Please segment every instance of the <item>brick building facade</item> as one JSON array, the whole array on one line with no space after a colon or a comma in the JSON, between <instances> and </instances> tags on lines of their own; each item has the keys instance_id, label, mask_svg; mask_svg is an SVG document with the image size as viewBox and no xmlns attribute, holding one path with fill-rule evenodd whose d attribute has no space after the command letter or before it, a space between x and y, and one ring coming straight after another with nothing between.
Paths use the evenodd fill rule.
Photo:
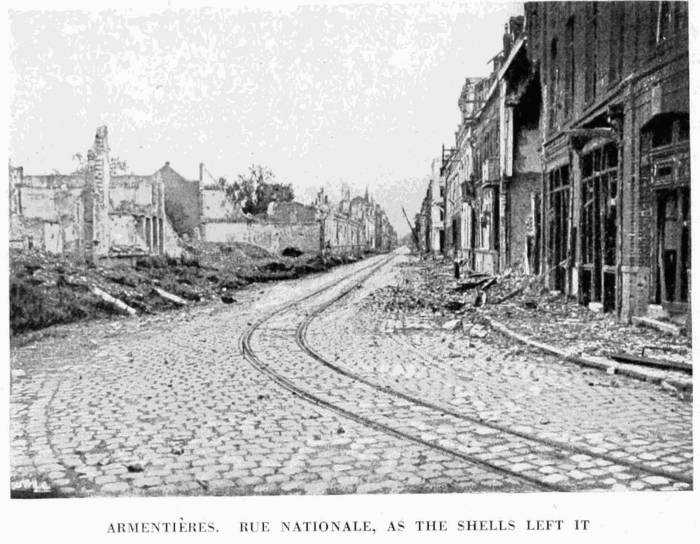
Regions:
<instances>
[{"instance_id":1,"label":"brick building facade","mask_svg":"<svg viewBox=\"0 0 700 544\"><path fill-rule=\"evenodd\" d=\"M542 132L544 208L544 261L550 285L629 320L633 316L646 314L651 304L658 311L688 311L690 281L689 116L688 30L687 3L677 2L535 3L525 4L529 58L538 67L542 92Z\"/></svg>"},{"instance_id":2,"label":"brick building facade","mask_svg":"<svg viewBox=\"0 0 700 544\"><path fill-rule=\"evenodd\" d=\"M524 17L511 17L506 25L502 51L492 58L493 70L486 78L467 78L458 101L463 118L455 135L455 146L443 153L441 178L445 186L445 253L460 258L473 270L494 273L513 268L532 274L543 274L547 286L570 295L594 309L613 312L624 321L647 314L670 315L688 313L690 297L690 203L688 5L682 2L526 2Z\"/></svg>"}]
</instances>

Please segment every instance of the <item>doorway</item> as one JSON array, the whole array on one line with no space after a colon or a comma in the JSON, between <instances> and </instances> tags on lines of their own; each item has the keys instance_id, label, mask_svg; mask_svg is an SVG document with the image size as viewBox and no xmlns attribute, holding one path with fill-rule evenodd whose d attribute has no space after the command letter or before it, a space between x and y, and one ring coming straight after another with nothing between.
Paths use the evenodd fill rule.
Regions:
<instances>
[{"instance_id":1,"label":"doorway","mask_svg":"<svg viewBox=\"0 0 700 544\"><path fill-rule=\"evenodd\" d=\"M688 283L690 267L690 192L688 187L682 187L656 191L657 220L657 280L656 284L657 298L664 308L671 312L681 312L687 309L689 289Z\"/></svg>"},{"instance_id":2,"label":"doorway","mask_svg":"<svg viewBox=\"0 0 700 544\"><path fill-rule=\"evenodd\" d=\"M548 173L546 224L546 241L547 263L549 267L551 284L554 289L564 292L566 288L567 272L567 243L569 231L569 200L570 196L569 177L569 166L565 165Z\"/></svg>"}]
</instances>

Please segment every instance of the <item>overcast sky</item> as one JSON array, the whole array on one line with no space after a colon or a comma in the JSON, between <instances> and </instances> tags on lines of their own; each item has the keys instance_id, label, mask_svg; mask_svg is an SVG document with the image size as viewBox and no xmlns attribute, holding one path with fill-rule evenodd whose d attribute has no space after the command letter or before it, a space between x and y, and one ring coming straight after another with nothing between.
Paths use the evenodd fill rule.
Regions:
<instances>
[{"instance_id":1,"label":"overcast sky","mask_svg":"<svg viewBox=\"0 0 700 544\"><path fill-rule=\"evenodd\" d=\"M182 175L195 180L200 161L216 176L234 177L255 162L271 168L279 180L292 183L300 201L310 201L319 186L338 187L343 181L360 193L368 186L401 234L408 231L400 206L413 217L424 193L431 159L439 155L443 143L452 145L458 120L457 100L464 78L488 74L488 60L502 48L503 27L510 15L522 14L522 3L434 3L414 4L313 5L281 10L226 10L215 8L156 12L116 11L11 11L11 94L10 161L29 173L70 172L74 167L72 155L90 148L96 126L108 124L111 150L137 173L153 173L167 160Z\"/></svg>"}]
</instances>

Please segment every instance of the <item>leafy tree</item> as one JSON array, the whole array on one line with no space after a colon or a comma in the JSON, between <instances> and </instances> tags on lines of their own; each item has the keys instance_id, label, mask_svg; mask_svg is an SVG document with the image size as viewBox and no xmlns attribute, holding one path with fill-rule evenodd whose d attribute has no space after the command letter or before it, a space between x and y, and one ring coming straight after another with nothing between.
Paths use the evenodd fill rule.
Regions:
<instances>
[{"instance_id":1,"label":"leafy tree","mask_svg":"<svg viewBox=\"0 0 700 544\"><path fill-rule=\"evenodd\" d=\"M239 174L237 180L229 184L225 178L219 178L219 183L224 189L229 200L240 205L243 211L250 214L264 214L271 202L285 202L294 200L294 192L291 185L277 182L274 173L266 167L259 165L251 165L246 174Z\"/></svg>"}]
</instances>

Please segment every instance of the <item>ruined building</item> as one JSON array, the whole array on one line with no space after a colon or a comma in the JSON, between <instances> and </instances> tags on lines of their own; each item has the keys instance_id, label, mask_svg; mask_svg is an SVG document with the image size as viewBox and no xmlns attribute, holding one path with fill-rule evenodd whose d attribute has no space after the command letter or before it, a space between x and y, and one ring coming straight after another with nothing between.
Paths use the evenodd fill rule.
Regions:
<instances>
[{"instance_id":1,"label":"ruined building","mask_svg":"<svg viewBox=\"0 0 700 544\"><path fill-rule=\"evenodd\" d=\"M445 240L444 233L444 211L445 199L443 179L440 175L442 161L439 157L431 162L431 174L426 192L421 205L421 210L418 215L415 223L418 227L416 233L420 238L420 251L435 257L443 253Z\"/></svg>"},{"instance_id":2,"label":"ruined building","mask_svg":"<svg viewBox=\"0 0 700 544\"><path fill-rule=\"evenodd\" d=\"M87 153L87 164L74 174L26 175L21 167L9 167L10 191L10 242L13 247L39 249L55 254L62 254L104 265L127 262L146 256L179 256L182 252L182 240L226 243L243 242L257 245L277 254L290 247L306 253L323 251L358 254L367 251L386 251L396 247L396 235L383 210L368 196L351 198L348 191L337 205L329 203L323 192L311 206L296 202L272 202L264 214L253 215L244 213L240 205L230 200L221 184L200 164L198 180L188 180L171 167L169 161L152 175L116 175L112 168L107 127L98 127L93 146Z\"/></svg>"},{"instance_id":3,"label":"ruined building","mask_svg":"<svg viewBox=\"0 0 700 544\"><path fill-rule=\"evenodd\" d=\"M367 190L364 196L351 198L349 191L345 191L339 203L331 203L322 189L312 204L305 204L298 202L272 202L265 213L255 215L244 213L240 205L230 199L221 183L206 168L204 164L199 165L199 180L187 180L167 163L157 172L164 179L166 211L178 234L186 239L220 243L244 242L259 246L275 253L280 253L289 248L309 253L322 251L336 253L361 253L367 251L385 251L396 247L396 236L382 208L372 200Z\"/></svg>"},{"instance_id":4,"label":"ruined building","mask_svg":"<svg viewBox=\"0 0 700 544\"><path fill-rule=\"evenodd\" d=\"M178 255L181 251L178 240L165 214L163 179L159 173L151 175L115 175L111 168L107 126L97 128L93 147L87 152L87 165L76 174L25 175L22 167L10 168L10 242L13 247L35 248L56 254L66 254L101 264L108 264L150 255Z\"/></svg>"},{"instance_id":5,"label":"ruined building","mask_svg":"<svg viewBox=\"0 0 700 544\"><path fill-rule=\"evenodd\" d=\"M445 186L445 253L465 260L470 269L494 274L513 267L529 274L542 274L548 287L574 297L592 309L613 312L624 321L646 315L667 317L688 312L690 296L690 214L688 6L682 2L526 2L525 17L513 17L506 23L502 51L492 58L493 69L486 78L467 78L458 102L463 117L455 136L455 146L444 151L440 177Z\"/></svg>"},{"instance_id":6,"label":"ruined building","mask_svg":"<svg viewBox=\"0 0 700 544\"><path fill-rule=\"evenodd\" d=\"M324 250L336 253L358 253L366 251L388 251L394 249L397 244L396 234L383 209L371 199L367 190L364 196L351 198L349 190L343 190L340 201L336 204L330 202L328 197L322 189L318 194L313 206L318 210L321 232L320 234Z\"/></svg>"},{"instance_id":7,"label":"ruined building","mask_svg":"<svg viewBox=\"0 0 700 544\"><path fill-rule=\"evenodd\" d=\"M526 52L526 39L523 33L523 17L512 17L506 26L503 49L491 59L492 71L486 78L466 78L458 102L462 120L455 134L455 147L443 150L440 178L444 184L445 248L453 256L464 261L468 267L479 272L497 273L511 267L533 273L539 269L539 250L536 224L540 199L541 171L539 157L539 86L535 69L528 60Z\"/></svg>"}]
</instances>

